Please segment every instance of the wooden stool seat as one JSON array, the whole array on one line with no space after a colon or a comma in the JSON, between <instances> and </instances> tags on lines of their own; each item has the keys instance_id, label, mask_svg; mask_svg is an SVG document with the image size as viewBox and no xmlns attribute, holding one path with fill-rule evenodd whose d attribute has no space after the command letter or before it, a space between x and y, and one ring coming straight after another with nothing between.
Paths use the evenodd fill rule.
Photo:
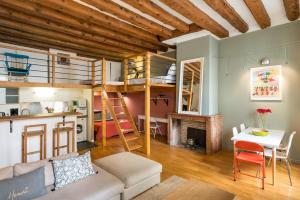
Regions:
<instances>
[{"instance_id":1,"label":"wooden stool seat","mask_svg":"<svg viewBox=\"0 0 300 200\"><path fill-rule=\"evenodd\" d=\"M60 154L60 149L67 148L67 153L70 153L70 136L72 139L72 152L76 151L75 150L75 122L73 121L70 121L66 122L60 122L57 124L57 128L54 128L53 131L53 156L59 156ZM61 145L60 142L60 136L62 133L66 133L67 135L67 144L65 145Z\"/></svg>"},{"instance_id":2,"label":"wooden stool seat","mask_svg":"<svg viewBox=\"0 0 300 200\"><path fill-rule=\"evenodd\" d=\"M45 159L46 159L46 153L47 149L46 144L47 125L45 124L38 124L34 125L24 126L24 131L22 134L22 162L25 163L27 162L27 156L30 155L36 154L40 154L40 160ZM37 137L39 136L40 138L40 149L36 151L34 151L28 152L27 140L31 137ZM29 130L31 129L40 129L38 130Z\"/></svg>"},{"instance_id":3,"label":"wooden stool seat","mask_svg":"<svg viewBox=\"0 0 300 200\"><path fill-rule=\"evenodd\" d=\"M58 130L59 129L59 131L60 132L64 132L73 131L73 128L71 127L60 127L62 128L55 128L52 130L55 132L57 132Z\"/></svg>"}]
</instances>

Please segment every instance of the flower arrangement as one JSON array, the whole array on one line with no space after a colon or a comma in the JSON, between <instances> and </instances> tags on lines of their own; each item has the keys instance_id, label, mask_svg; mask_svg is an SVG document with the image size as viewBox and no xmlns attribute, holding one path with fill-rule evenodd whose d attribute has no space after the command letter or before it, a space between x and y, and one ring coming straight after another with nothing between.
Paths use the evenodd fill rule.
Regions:
<instances>
[{"instance_id":1,"label":"flower arrangement","mask_svg":"<svg viewBox=\"0 0 300 200\"><path fill-rule=\"evenodd\" d=\"M266 124L267 117L269 113L272 113L272 111L273 110L264 108L260 108L255 111L258 113L258 114L261 120L262 126L262 128L265 128Z\"/></svg>"}]
</instances>

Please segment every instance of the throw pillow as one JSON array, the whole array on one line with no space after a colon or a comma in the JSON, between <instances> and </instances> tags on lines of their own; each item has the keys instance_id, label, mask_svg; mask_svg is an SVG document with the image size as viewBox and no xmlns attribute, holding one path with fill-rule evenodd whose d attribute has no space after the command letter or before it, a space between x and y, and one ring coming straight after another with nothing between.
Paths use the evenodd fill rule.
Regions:
<instances>
[{"instance_id":1,"label":"throw pillow","mask_svg":"<svg viewBox=\"0 0 300 200\"><path fill-rule=\"evenodd\" d=\"M13 167L11 166L3 168L0 169L0 180L9 179L7 178L12 178L13 176Z\"/></svg>"},{"instance_id":2,"label":"throw pillow","mask_svg":"<svg viewBox=\"0 0 300 200\"><path fill-rule=\"evenodd\" d=\"M70 158L62 160L53 160L53 166L55 181L55 188L57 189L62 187L70 183L75 182L84 178L88 176L96 174L95 173L91 161L90 152L88 152L84 154L77 157Z\"/></svg>"},{"instance_id":3,"label":"throw pillow","mask_svg":"<svg viewBox=\"0 0 300 200\"><path fill-rule=\"evenodd\" d=\"M47 193L47 189L45 185L44 166L33 171L23 175L18 176L13 178L0 181L0 199L13 200L24 200L33 199L44 195Z\"/></svg>"}]
</instances>

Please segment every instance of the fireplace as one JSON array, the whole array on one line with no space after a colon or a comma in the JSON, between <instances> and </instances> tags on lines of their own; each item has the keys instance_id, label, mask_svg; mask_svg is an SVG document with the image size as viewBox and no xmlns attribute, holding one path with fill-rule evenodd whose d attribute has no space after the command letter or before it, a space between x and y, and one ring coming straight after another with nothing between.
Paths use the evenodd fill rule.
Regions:
<instances>
[{"instance_id":1,"label":"fireplace","mask_svg":"<svg viewBox=\"0 0 300 200\"><path fill-rule=\"evenodd\" d=\"M170 145L180 147L187 147L188 142L188 138L191 138L196 141L191 143L195 144L198 147L197 150L199 149L201 153L211 154L221 150L222 145L223 119L222 115L202 116L188 115L184 114L172 113L168 115L169 121L168 141Z\"/></svg>"},{"instance_id":2,"label":"fireplace","mask_svg":"<svg viewBox=\"0 0 300 200\"><path fill-rule=\"evenodd\" d=\"M188 127L187 130L187 140L191 139L193 140L195 145L205 149L206 147L206 130L198 129L190 127Z\"/></svg>"}]
</instances>

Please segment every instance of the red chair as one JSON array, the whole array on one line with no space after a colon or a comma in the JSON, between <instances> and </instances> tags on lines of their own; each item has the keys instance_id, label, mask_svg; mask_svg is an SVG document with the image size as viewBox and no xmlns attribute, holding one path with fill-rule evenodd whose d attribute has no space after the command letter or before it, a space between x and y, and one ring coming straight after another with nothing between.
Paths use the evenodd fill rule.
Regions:
<instances>
[{"instance_id":1,"label":"red chair","mask_svg":"<svg viewBox=\"0 0 300 200\"><path fill-rule=\"evenodd\" d=\"M234 146L235 147L234 154L234 181L236 181L236 177L237 171L238 168L238 173L252 177L254 177L262 180L262 189L264 189L264 178L266 177L265 172L265 162L264 147L258 144L250 142L244 141L237 141ZM257 175L252 175L240 172L240 163L242 162L254 164L259 166L261 171L262 171L262 176L258 177Z\"/></svg>"}]
</instances>

